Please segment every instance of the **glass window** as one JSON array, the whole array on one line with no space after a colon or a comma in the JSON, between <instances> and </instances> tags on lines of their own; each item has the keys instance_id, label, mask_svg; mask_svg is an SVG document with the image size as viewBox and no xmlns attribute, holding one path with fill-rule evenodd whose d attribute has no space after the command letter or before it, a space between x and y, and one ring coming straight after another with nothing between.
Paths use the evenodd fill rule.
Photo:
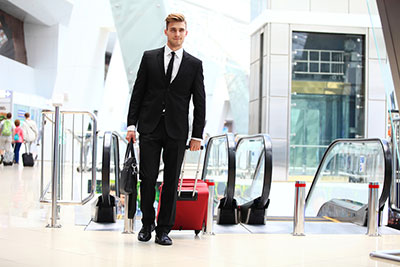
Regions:
<instances>
[{"instance_id":1,"label":"glass window","mask_svg":"<svg viewBox=\"0 0 400 267\"><path fill-rule=\"evenodd\" d=\"M290 160L289 175L314 175L323 154L330 143L337 138L359 138L364 136L364 74L365 39L363 35L315 33L307 32L292 32L292 73L290 134Z\"/></svg>"}]
</instances>

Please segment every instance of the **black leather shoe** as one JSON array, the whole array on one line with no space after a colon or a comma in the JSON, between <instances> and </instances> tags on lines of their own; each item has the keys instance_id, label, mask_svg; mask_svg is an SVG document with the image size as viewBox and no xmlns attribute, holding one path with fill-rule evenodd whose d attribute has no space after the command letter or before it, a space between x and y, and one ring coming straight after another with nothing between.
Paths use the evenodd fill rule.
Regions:
<instances>
[{"instance_id":1,"label":"black leather shoe","mask_svg":"<svg viewBox=\"0 0 400 267\"><path fill-rule=\"evenodd\" d=\"M155 227L155 225L154 223L150 225L143 225L141 229L138 234L138 240L141 241L146 242L150 240L151 238L151 232L154 231Z\"/></svg>"},{"instance_id":2,"label":"black leather shoe","mask_svg":"<svg viewBox=\"0 0 400 267\"><path fill-rule=\"evenodd\" d=\"M172 241L169 237L167 233L160 233L162 234L157 234L155 238L155 242L158 244L163 245L165 246L172 245Z\"/></svg>"}]
</instances>

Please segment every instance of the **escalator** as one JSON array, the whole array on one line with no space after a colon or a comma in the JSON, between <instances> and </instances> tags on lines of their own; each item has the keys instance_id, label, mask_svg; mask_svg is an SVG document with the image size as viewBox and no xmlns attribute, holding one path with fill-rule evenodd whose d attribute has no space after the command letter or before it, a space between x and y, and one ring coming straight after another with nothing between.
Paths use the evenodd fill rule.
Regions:
<instances>
[{"instance_id":1,"label":"escalator","mask_svg":"<svg viewBox=\"0 0 400 267\"><path fill-rule=\"evenodd\" d=\"M246 136L239 138L237 144L235 144L235 136L229 133L228 134L211 137L207 145L204 163L202 180L213 179L216 185L216 198L214 204L217 211L217 224L224 225L238 224L239 222L249 224L265 224L266 210L269 204L269 194L271 186L272 170L272 148L271 141L268 135L261 135Z\"/></svg>"},{"instance_id":2,"label":"escalator","mask_svg":"<svg viewBox=\"0 0 400 267\"><path fill-rule=\"evenodd\" d=\"M380 223L382 221L384 206L389 196L392 178L392 158L388 141L381 139L350 139L348 140L336 140L329 146L322 159L312 183L306 199L306 221L333 222L348 222L363 226L367 224L368 182L377 181L380 187L379 192ZM243 224L264 227L267 222L273 223L278 221L272 217L267 217L267 210L271 201L275 204L280 201L271 197L272 173L272 149L271 140L268 135L262 134L238 138L235 145L235 137L232 133L211 137L207 143L202 174L202 180L213 180L215 184L215 193L214 206L216 211L217 225L228 225ZM98 207L106 207L109 218L113 218L118 205L114 199L118 199L119 160L118 137L108 132L104 137L102 181L102 194L98 201ZM115 179L115 185L110 183L110 175ZM103 164L111 161L111 164ZM288 196L293 194L281 194Z\"/></svg>"},{"instance_id":3,"label":"escalator","mask_svg":"<svg viewBox=\"0 0 400 267\"><path fill-rule=\"evenodd\" d=\"M337 222L348 222L357 224L365 227L367 223L368 207L368 186L369 182L379 182L379 196L380 224L382 221L384 206L389 196L392 178L392 157L389 144L385 139L343 139L332 142L326 151L320 163L307 196L305 212L306 218L323 218Z\"/></svg>"},{"instance_id":4,"label":"escalator","mask_svg":"<svg viewBox=\"0 0 400 267\"><path fill-rule=\"evenodd\" d=\"M108 131L104 133L102 150L101 179L99 186L101 194L93 204L91 219L85 230L106 231L127 231L126 224L128 220L134 218L136 211L136 198L128 194L128 199L126 199L127 195L121 193L119 187L121 167L120 162L120 142L127 146L127 141L117 132Z\"/></svg>"},{"instance_id":5,"label":"escalator","mask_svg":"<svg viewBox=\"0 0 400 267\"><path fill-rule=\"evenodd\" d=\"M234 200L235 180L235 175L236 171L235 162L235 142L234 135L230 133L224 135L214 136L210 138L206 146L206 150L202 174L202 180L214 180L216 189L214 203L214 210L217 211L217 224L237 224L239 219L238 214L238 208L235 198Z\"/></svg>"},{"instance_id":6,"label":"escalator","mask_svg":"<svg viewBox=\"0 0 400 267\"><path fill-rule=\"evenodd\" d=\"M101 194L98 198L95 205L92 220L98 223L112 223L116 222L117 214L117 206L120 195L119 190L119 176L120 172L119 155L119 143L118 136L111 132L105 132L103 139L102 167ZM111 176L113 176L114 184L111 184ZM113 191L113 194L110 192Z\"/></svg>"}]
</instances>

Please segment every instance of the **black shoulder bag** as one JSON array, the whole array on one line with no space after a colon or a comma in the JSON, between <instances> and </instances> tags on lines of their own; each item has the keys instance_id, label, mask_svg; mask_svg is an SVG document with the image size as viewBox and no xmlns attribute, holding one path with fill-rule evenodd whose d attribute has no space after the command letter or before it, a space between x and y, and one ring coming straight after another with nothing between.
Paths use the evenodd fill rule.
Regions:
<instances>
[{"instance_id":1,"label":"black shoulder bag","mask_svg":"<svg viewBox=\"0 0 400 267\"><path fill-rule=\"evenodd\" d=\"M120 189L121 193L129 195L128 214L128 218L133 218L136 212L137 185L138 168L136 159L134 151L133 142L131 141L128 145L125 155L123 167L122 172L121 170Z\"/></svg>"},{"instance_id":2,"label":"black shoulder bag","mask_svg":"<svg viewBox=\"0 0 400 267\"><path fill-rule=\"evenodd\" d=\"M135 157L133 145L133 142L129 142L125 155L124 161L123 168L121 172L120 189L121 193L126 194L130 194L136 192L138 170L137 162Z\"/></svg>"}]
</instances>

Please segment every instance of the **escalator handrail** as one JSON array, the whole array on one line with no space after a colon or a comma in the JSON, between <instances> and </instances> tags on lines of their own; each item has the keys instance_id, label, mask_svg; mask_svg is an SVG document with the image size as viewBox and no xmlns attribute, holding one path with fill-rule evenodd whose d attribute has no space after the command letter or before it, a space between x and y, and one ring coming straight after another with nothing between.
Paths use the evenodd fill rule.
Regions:
<instances>
[{"instance_id":1,"label":"escalator handrail","mask_svg":"<svg viewBox=\"0 0 400 267\"><path fill-rule=\"evenodd\" d=\"M260 197L260 201L258 202L259 208L264 208L268 201L271 188L272 180L272 142L270 136L266 134L257 134L241 137L238 141L236 147L236 151L238 151L240 144L245 141L251 139L263 139L263 148L262 152L259 157L255 171L252 178L254 180L260 169L262 161L262 158L264 158L264 173L263 186L262 193Z\"/></svg>"},{"instance_id":2,"label":"escalator handrail","mask_svg":"<svg viewBox=\"0 0 400 267\"><path fill-rule=\"evenodd\" d=\"M119 187L120 168L119 161L119 137L114 133L109 131L105 131L103 139L103 144L102 167L102 191L103 201L109 201L110 189L110 183L111 161L111 153L115 154L114 155L114 161L115 183L115 190L116 196L120 196ZM111 151L112 144L114 149Z\"/></svg>"},{"instance_id":3,"label":"escalator handrail","mask_svg":"<svg viewBox=\"0 0 400 267\"><path fill-rule=\"evenodd\" d=\"M126 144L128 144L128 140L127 142L126 138L124 138L118 131L114 131L111 133L120 139L120 140Z\"/></svg>"},{"instance_id":4,"label":"escalator handrail","mask_svg":"<svg viewBox=\"0 0 400 267\"><path fill-rule=\"evenodd\" d=\"M342 143L352 143L379 142L383 150L384 160L384 169L385 167L384 175L384 182L382 191L381 195L379 199L379 206L380 210L384 206L386 201L389 196L391 187L392 177L392 156L389 144L387 140L379 138L371 138L367 139L336 139L329 145L322 158L315 175L309 191L306 198L305 205L305 209L307 206L318 181L317 177L318 178L322 169L324 162L330 152L337 144Z\"/></svg>"},{"instance_id":5,"label":"escalator handrail","mask_svg":"<svg viewBox=\"0 0 400 267\"><path fill-rule=\"evenodd\" d=\"M113 131L112 133L114 144L114 151L113 149L114 157L114 163L115 183L115 188L116 196L120 197L119 183L120 179L120 162L119 143L119 139L127 141L125 139L121 139L121 137L118 132Z\"/></svg>"},{"instance_id":6,"label":"escalator handrail","mask_svg":"<svg viewBox=\"0 0 400 267\"><path fill-rule=\"evenodd\" d=\"M225 196L225 203L222 205L225 207L231 207L233 200L234 196L235 184L236 171L235 146L235 137L233 133L226 133L228 134L214 136L209 139L204 159L204 163L202 173L202 180L204 180L206 176L206 167L208 166L208 162L211 149L214 140L224 138L226 138L228 161L228 177Z\"/></svg>"},{"instance_id":7,"label":"escalator handrail","mask_svg":"<svg viewBox=\"0 0 400 267\"><path fill-rule=\"evenodd\" d=\"M110 175L111 151L111 146L113 137L112 136L112 132L106 131L104 134L103 138L103 142L102 163L102 200L104 204L107 200L108 204L110 204L110 199L109 197L110 193Z\"/></svg>"}]
</instances>

